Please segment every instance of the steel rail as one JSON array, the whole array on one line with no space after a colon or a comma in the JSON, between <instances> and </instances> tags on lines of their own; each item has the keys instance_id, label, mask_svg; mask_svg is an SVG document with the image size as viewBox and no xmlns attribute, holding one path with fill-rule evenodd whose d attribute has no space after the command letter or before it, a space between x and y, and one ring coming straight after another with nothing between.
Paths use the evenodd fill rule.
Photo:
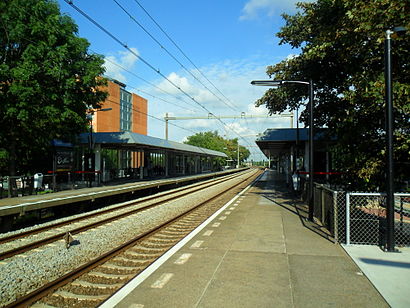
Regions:
<instances>
[{"instance_id":1,"label":"steel rail","mask_svg":"<svg viewBox=\"0 0 410 308\"><path fill-rule=\"evenodd\" d=\"M228 179L233 178L237 176L230 175L225 177L212 180L210 183L201 183L194 186L186 187L179 189L173 195L165 200L163 200L135 209L110 217L82 226L72 229L69 231L65 231L31 243L0 253L0 261L11 257L53 242L63 239L65 235L69 232L74 235L99 226L125 217L159 205L185 196L198 191L211 187L227 180ZM144 200L137 201L132 204L128 204L121 208L134 206L140 203L151 201L159 196L155 196ZM94 214L86 217L87 218L74 219L70 220L71 223L83 220L92 216L98 216ZM104 214L118 210L117 206L115 209L104 210ZM47 230L57 227L53 225L46 230ZM177 194L182 191L186 191L184 194ZM37 231L29 235L38 233ZM97 213L102 216L101 212Z\"/></svg>"},{"instance_id":2,"label":"steel rail","mask_svg":"<svg viewBox=\"0 0 410 308\"><path fill-rule=\"evenodd\" d=\"M57 228L74 222L87 219L107 213L112 211L128 207L131 204L127 203L128 204L120 205L114 208L100 210L100 212L87 214L77 218L67 219L64 221L50 225L45 226L11 235L6 237L0 238L0 244L2 244L22 238L27 237L25 236L31 235L45 231L53 228ZM158 195L154 196L144 197L144 200L134 201L139 203L139 201L144 202L154 199L158 197ZM211 179L203 182L197 183L189 186L194 187L202 185L207 182L214 181L216 179ZM185 186L180 188L175 189L173 192L182 191L188 188ZM222 178L232 176L231 173L230 175L222 176Z\"/></svg>"},{"instance_id":3,"label":"steel rail","mask_svg":"<svg viewBox=\"0 0 410 308\"><path fill-rule=\"evenodd\" d=\"M42 298L77 278L109 260L127 249L136 245L140 241L147 237L148 237L157 232L161 229L175 222L196 210L200 207L210 202L243 183L253 176L255 175L253 174L240 182L202 202L189 210L141 234L135 238L96 258L86 263L74 270L52 281L9 304L5 306L5 308L18 307L26 307Z\"/></svg>"}]
</instances>

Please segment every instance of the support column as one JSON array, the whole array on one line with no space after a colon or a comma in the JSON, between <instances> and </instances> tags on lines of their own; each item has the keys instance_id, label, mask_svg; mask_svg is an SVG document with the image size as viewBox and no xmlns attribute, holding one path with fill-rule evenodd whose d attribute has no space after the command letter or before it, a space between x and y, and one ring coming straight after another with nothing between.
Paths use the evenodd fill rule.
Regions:
<instances>
[{"instance_id":1,"label":"support column","mask_svg":"<svg viewBox=\"0 0 410 308\"><path fill-rule=\"evenodd\" d=\"M144 169L145 153L143 149L140 153L141 153L140 160L140 179L142 180L144 177Z\"/></svg>"},{"instance_id":2,"label":"support column","mask_svg":"<svg viewBox=\"0 0 410 308\"><path fill-rule=\"evenodd\" d=\"M94 148L95 160L95 166L94 166L96 173L95 172L96 176L97 185L100 185L101 183L101 178L103 174L102 172L98 173L96 172L99 171L103 171L104 173L104 170L101 170L101 145L99 144L95 144Z\"/></svg>"},{"instance_id":3,"label":"support column","mask_svg":"<svg viewBox=\"0 0 410 308\"><path fill-rule=\"evenodd\" d=\"M164 154L165 156L165 176L168 177L169 173L169 161L170 157L169 156L169 152L167 151L166 150Z\"/></svg>"}]
</instances>

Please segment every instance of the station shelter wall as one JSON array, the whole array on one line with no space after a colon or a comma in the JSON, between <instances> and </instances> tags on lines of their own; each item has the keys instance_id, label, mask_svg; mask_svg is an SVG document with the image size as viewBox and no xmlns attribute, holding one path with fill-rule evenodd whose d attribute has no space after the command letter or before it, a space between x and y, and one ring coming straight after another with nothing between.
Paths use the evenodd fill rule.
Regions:
<instances>
[{"instance_id":1,"label":"station shelter wall","mask_svg":"<svg viewBox=\"0 0 410 308\"><path fill-rule=\"evenodd\" d=\"M214 165L212 158L192 154L161 150L162 149L148 150L108 149L100 149L100 159L96 159L100 164L95 168L102 172L102 180L105 182L113 179L129 177L138 178L191 175L219 170Z\"/></svg>"}]
</instances>

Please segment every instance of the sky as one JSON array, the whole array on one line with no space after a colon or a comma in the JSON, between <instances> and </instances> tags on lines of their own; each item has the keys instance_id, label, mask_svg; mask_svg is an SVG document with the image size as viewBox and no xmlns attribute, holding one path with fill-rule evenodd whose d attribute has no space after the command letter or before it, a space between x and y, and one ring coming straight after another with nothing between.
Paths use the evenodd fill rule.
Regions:
<instances>
[{"instance_id":1,"label":"sky","mask_svg":"<svg viewBox=\"0 0 410 308\"><path fill-rule=\"evenodd\" d=\"M249 81L267 78L266 67L277 63L286 58L299 52L287 45L279 45L279 39L275 35L285 23L280 14L296 14L295 0L121 0L71 0L74 5L102 27L105 31L98 27L64 0L58 0L61 12L72 17L79 28L79 36L87 39L90 43L89 51L105 56L106 76L127 84L126 89L148 99L148 135L165 139L165 115L176 117L207 117L209 113L225 118L217 119L169 120L169 140L184 142L187 137L200 132L213 131L228 139L239 138L240 145L247 147L251 153L249 160L259 161L266 159L253 141L268 128L290 127L292 121L286 117L268 117L268 110L263 106L255 107L255 102L268 88L252 86Z\"/></svg>"}]
</instances>

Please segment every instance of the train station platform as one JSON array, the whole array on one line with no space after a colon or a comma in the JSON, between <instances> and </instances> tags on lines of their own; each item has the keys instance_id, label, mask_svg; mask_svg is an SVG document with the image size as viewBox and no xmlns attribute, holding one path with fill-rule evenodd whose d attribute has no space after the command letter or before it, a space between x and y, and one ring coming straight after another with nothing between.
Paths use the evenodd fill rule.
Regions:
<instances>
[{"instance_id":1,"label":"train station platform","mask_svg":"<svg viewBox=\"0 0 410 308\"><path fill-rule=\"evenodd\" d=\"M0 199L0 232L6 232L11 230L13 220L15 216L23 216L30 212L53 208L58 212L58 207L75 204L92 204L97 201L105 202L105 198L126 197L135 198L135 194L142 193L147 190L158 191L162 189L173 188L230 174L245 170L248 168L241 168L216 172L212 172L186 176L141 180L143 181L131 180L122 182L112 183L102 186L69 190L65 190L51 193Z\"/></svg>"},{"instance_id":2,"label":"train station platform","mask_svg":"<svg viewBox=\"0 0 410 308\"><path fill-rule=\"evenodd\" d=\"M228 203L193 232L105 302L101 307L133 308L152 307L337 307L390 307L368 278L341 246L333 243L326 232L319 226L306 220L307 216L307 208L287 194L281 180L271 171L267 171L257 181Z\"/></svg>"}]
</instances>

